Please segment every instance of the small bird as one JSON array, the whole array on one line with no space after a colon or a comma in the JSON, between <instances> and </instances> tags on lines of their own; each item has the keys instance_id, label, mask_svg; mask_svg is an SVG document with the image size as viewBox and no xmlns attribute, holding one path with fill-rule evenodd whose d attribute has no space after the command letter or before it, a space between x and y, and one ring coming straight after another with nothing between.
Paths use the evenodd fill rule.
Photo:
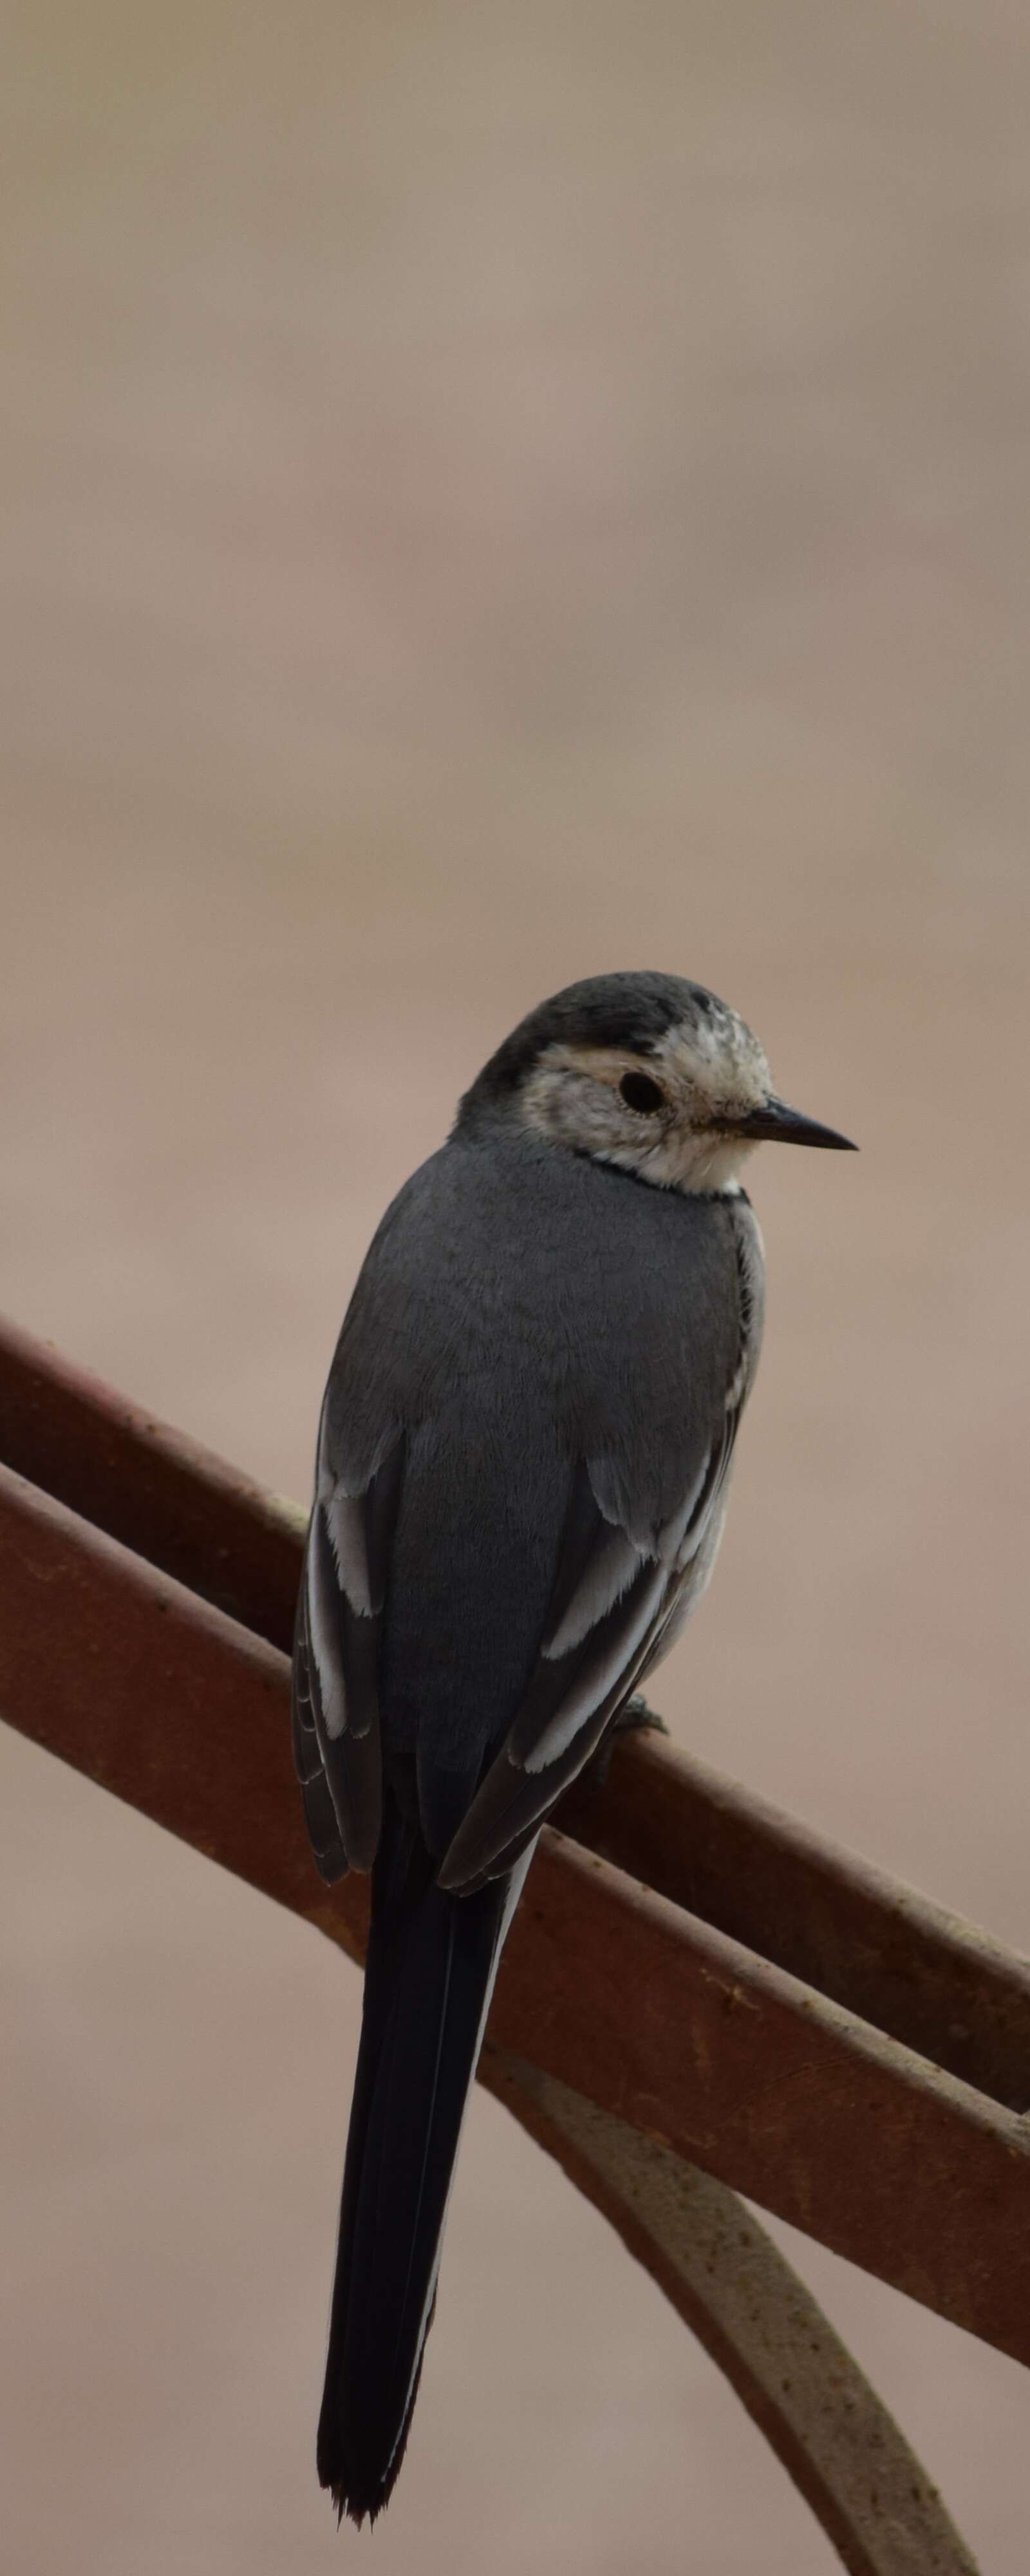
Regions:
<instances>
[{"instance_id":1,"label":"small bird","mask_svg":"<svg viewBox=\"0 0 1030 2576\"><path fill-rule=\"evenodd\" d=\"M403 2457L434 2302L449 2187L503 1941L543 1824L700 1600L720 1542L735 1435L757 1363L764 1311L761 1233L737 1174L759 1140L851 1150L848 1139L789 1108L774 1094L765 1053L739 1016L704 987L666 973L602 975L573 984L528 1014L462 1098L450 1139L403 1186L374 1236L342 1328L323 1401L293 1664L293 1743L314 1859L327 1882L353 1868L372 1873L370 1934L317 2453L320 2481L358 2526L387 2504Z\"/></svg>"}]
</instances>

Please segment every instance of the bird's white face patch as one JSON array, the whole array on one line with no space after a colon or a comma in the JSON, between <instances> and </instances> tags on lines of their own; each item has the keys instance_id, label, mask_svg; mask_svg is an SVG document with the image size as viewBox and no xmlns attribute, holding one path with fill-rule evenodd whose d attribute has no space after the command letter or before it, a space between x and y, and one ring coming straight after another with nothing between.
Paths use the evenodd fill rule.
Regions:
<instances>
[{"instance_id":1,"label":"bird's white face patch","mask_svg":"<svg viewBox=\"0 0 1030 2576\"><path fill-rule=\"evenodd\" d=\"M671 1027L647 1054L557 1042L545 1049L521 1088L521 1111L527 1125L553 1141L630 1171L655 1186L707 1193L727 1188L753 1148L753 1141L729 1132L733 1121L764 1105L771 1095L771 1076L764 1052L744 1022L725 1006L714 1005ZM662 1095L653 1105L633 1106L620 1089L628 1076L643 1078Z\"/></svg>"}]
</instances>

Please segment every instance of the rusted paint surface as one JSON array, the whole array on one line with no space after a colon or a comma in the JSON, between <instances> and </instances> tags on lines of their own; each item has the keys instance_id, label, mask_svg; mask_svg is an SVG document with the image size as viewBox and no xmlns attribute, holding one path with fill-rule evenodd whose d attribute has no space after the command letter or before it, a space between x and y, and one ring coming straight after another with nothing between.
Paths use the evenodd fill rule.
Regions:
<instances>
[{"instance_id":1,"label":"rusted paint surface","mask_svg":"<svg viewBox=\"0 0 1030 2576\"><path fill-rule=\"evenodd\" d=\"M849 1854L655 1735L636 1734L617 1743L605 1788L594 1800L574 1791L562 1807L562 1827L619 1866L954 2074L1016 2111L1030 2107L1030 1964L977 1928Z\"/></svg>"},{"instance_id":2,"label":"rusted paint surface","mask_svg":"<svg viewBox=\"0 0 1030 2576\"><path fill-rule=\"evenodd\" d=\"M1006 2110L919 2059L837 2005L559 1835L544 1836L504 1959L490 2032L502 2045L1016 2358L1030 2363L1030 2131ZM12 1722L196 1846L312 1920L359 1956L365 1920L364 1882L323 1891L309 1863L288 1752L286 1661L275 1650L9 1471L0 1476L0 1708Z\"/></svg>"},{"instance_id":3,"label":"rusted paint surface","mask_svg":"<svg viewBox=\"0 0 1030 2576\"><path fill-rule=\"evenodd\" d=\"M482 2073L485 2083L612 2224L719 2366L816 2515L851 2576L976 2576L975 2564L914 2453L801 2280L738 2197L709 2175L522 2060L488 2042Z\"/></svg>"},{"instance_id":4,"label":"rusted paint surface","mask_svg":"<svg viewBox=\"0 0 1030 2576\"><path fill-rule=\"evenodd\" d=\"M719 1774L655 1738L635 1735L618 1745L602 1792L572 1792L560 1811L562 1824L578 1841L968 2083L1017 2111L1030 2103L1030 1965L975 1928L832 1846ZM0 1459L275 1644L289 1649L304 1524L300 1509L266 1494L206 1450L151 1417L12 1325L0 1321Z\"/></svg>"},{"instance_id":5,"label":"rusted paint surface","mask_svg":"<svg viewBox=\"0 0 1030 2576\"><path fill-rule=\"evenodd\" d=\"M1030 2134L1025 2123L786 1974L575 1846L553 1837L538 1855L520 1911L523 1938L511 1946L497 1991L505 2012L529 2037L508 2042L550 2072L842 2253L1023 2361L1030 2362Z\"/></svg>"},{"instance_id":6,"label":"rusted paint surface","mask_svg":"<svg viewBox=\"0 0 1030 2576\"><path fill-rule=\"evenodd\" d=\"M201 1445L183 1436L6 1320L0 1320L0 1460L260 1635L289 1653L306 1518L297 1507L269 1495Z\"/></svg>"},{"instance_id":7,"label":"rusted paint surface","mask_svg":"<svg viewBox=\"0 0 1030 2576\"><path fill-rule=\"evenodd\" d=\"M0 1470L0 1712L23 1731L182 1838L298 1912L317 1911L318 1895L292 1765L288 1711L288 1665L282 1653L7 1469ZM355 1918L352 1950L360 1953L364 1882L347 1882L335 1929Z\"/></svg>"}]
</instances>

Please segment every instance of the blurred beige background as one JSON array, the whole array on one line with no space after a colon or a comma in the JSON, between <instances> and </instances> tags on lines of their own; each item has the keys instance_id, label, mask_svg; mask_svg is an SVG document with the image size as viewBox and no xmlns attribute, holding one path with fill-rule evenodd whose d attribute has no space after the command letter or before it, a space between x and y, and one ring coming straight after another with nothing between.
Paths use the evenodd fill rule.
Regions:
<instances>
[{"instance_id":1,"label":"blurred beige background","mask_svg":"<svg viewBox=\"0 0 1030 2576\"><path fill-rule=\"evenodd\" d=\"M20 8L3 78L3 1240L1 1304L276 1487L304 1497L324 1368L365 1241L389 1193L444 1131L456 1092L522 1009L576 973L638 963L683 968L722 989L760 1029L786 1094L861 1138L858 1161L765 1156L754 1173L771 1266L769 1333L721 1568L703 1616L663 1675L661 1698L683 1742L1015 1942L1030 1946L1025 1699L1027 1442L1027 434L1030 427L1030 31L1005 0L897 6L444 5L71 7ZM371 2545L334 2529L311 2464L358 1982L312 1935L8 1734L2 1737L4 2024L3 2564L15 2576L327 2576ZM831 2554L756 2434L623 2250L491 2102L477 2101L466 2144L422 2397L403 2482L373 2547L377 2576L484 2568L650 2576L827 2576ZM989 2576L1026 2567L1028 2383L1015 2367L797 2239L793 2250L943 2485Z\"/></svg>"}]
</instances>

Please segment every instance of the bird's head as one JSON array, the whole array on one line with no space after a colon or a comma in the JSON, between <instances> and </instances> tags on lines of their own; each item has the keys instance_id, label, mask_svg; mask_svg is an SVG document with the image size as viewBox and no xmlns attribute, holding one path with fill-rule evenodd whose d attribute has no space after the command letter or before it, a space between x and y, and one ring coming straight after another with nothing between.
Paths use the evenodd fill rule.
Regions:
<instances>
[{"instance_id":1,"label":"bird's head","mask_svg":"<svg viewBox=\"0 0 1030 2576\"><path fill-rule=\"evenodd\" d=\"M491 1109L513 1118L559 1147L621 1167L654 1186L704 1193L724 1188L762 1139L853 1151L849 1139L788 1107L775 1093L765 1053L741 1017L704 987L670 975L640 972L601 976L576 983L541 1005L524 1020L487 1064L461 1105L460 1125Z\"/></svg>"}]
</instances>

